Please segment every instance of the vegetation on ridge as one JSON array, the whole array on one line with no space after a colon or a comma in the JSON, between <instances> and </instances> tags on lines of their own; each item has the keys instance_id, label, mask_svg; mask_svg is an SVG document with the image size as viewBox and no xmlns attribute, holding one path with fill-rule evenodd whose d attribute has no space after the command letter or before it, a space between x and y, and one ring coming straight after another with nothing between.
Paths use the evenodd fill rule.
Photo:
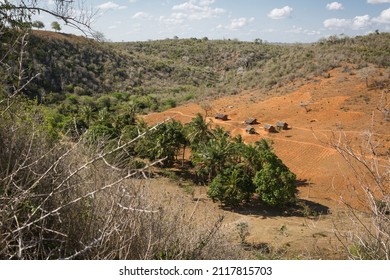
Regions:
<instances>
[{"instance_id":1,"label":"vegetation on ridge","mask_svg":"<svg viewBox=\"0 0 390 280\"><path fill-rule=\"evenodd\" d=\"M206 39L169 39L160 41L99 44L92 40L84 39L71 35L53 33L35 30L28 39L27 56L24 62L30 74L41 73L24 91L27 95L51 102L63 99L65 94L69 94L94 96L114 92L122 92L129 95L146 96L157 99L158 103L157 108L163 108L162 104L168 99L173 99L180 103L191 98L207 95L234 94L243 89L263 88L270 89L302 78L309 79L322 75L331 69L350 63L361 69L370 64L385 67L389 66L389 52L390 37L389 33L373 34L351 38L340 36L334 36L312 44L298 44L282 45L259 42L242 42L234 40L215 41ZM7 36L2 36L3 43Z\"/></svg>"}]
</instances>

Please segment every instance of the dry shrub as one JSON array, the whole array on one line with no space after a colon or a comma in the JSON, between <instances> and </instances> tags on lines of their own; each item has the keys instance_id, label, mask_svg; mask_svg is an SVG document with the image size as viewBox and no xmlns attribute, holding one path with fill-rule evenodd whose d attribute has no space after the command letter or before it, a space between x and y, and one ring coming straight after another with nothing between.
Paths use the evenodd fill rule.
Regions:
<instances>
[{"instance_id":1,"label":"dry shrub","mask_svg":"<svg viewBox=\"0 0 390 280\"><path fill-rule=\"evenodd\" d=\"M227 239L221 231L222 217L211 217L206 214L202 214L202 222L191 213L192 204L181 194L176 195L165 193L164 187L157 191L149 184L148 180L132 179L120 186L108 195L101 193L102 204L106 204L106 210L101 209L101 215L111 214L105 225L107 234L101 241L102 246L97 250L98 258L121 259L213 259L236 258L240 255L227 243ZM113 201L109 205L106 197L117 197L115 206Z\"/></svg>"},{"instance_id":2,"label":"dry shrub","mask_svg":"<svg viewBox=\"0 0 390 280\"><path fill-rule=\"evenodd\" d=\"M346 217L352 222L353 228L346 231L336 227L336 235L343 244L350 258L355 259L390 259L390 160L389 155L387 157L379 157L377 151L380 143L375 140L375 133L369 131L363 134L362 141L359 145L354 144L344 135L333 139L332 145L347 162L355 177L349 178L350 186L350 192L356 195L360 203L358 208L347 201L343 201L349 210Z\"/></svg>"},{"instance_id":3,"label":"dry shrub","mask_svg":"<svg viewBox=\"0 0 390 280\"><path fill-rule=\"evenodd\" d=\"M198 214L194 215L190 202L180 195L172 196L165 194L163 187L158 191L151 187L145 173L149 166L139 169L119 168L105 159L127 147L130 143L104 146L111 149L98 149L81 141L67 146L52 141L47 135L40 115L24 108L20 111L18 105L13 108L2 111L0 127L0 224L0 259L213 259L240 258L233 246L229 245L221 229L222 217L204 216L200 221ZM136 141L141 135L130 142Z\"/></svg>"}]
</instances>

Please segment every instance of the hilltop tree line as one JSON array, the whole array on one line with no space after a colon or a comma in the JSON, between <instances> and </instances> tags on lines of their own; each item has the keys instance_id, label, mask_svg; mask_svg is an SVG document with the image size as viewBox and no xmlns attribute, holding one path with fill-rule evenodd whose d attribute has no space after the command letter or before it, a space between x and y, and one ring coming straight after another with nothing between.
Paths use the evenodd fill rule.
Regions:
<instances>
[{"instance_id":1,"label":"hilltop tree line","mask_svg":"<svg viewBox=\"0 0 390 280\"><path fill-rule=\"evenodd\" d=\"M31 26L39 30L45 28L44 22L37 20L33 22L32 22ZM60 23L57 22L59 21L54 21L51 23L51 27L54 31L58 32L61 31L61 27Z\"/></svg>"}]
</instances>

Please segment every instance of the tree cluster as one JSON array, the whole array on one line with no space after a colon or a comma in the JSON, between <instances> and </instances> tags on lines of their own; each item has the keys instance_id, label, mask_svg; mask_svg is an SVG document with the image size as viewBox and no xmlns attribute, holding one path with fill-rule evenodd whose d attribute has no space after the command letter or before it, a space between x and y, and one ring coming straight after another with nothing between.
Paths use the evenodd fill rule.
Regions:
<instances>
[{"instance_id":1,"label":"tree cluster","mask_svg":"<svg viewBox=\"0 0 390 280\"><path fill-rule=\"evenodd\" d=\"M240 136L232 138L229 133L218 127L213 129L199 113L190 123L183 125L176 121L166 122L139 143L136 149L139 155L151 159L164 158L164 165L168 167L173 165L179 154L184 153L186 147L191 147L191 156L190 160L199 179L204 182L209 184L208 195L214 201L218 201L228 206L237 206L252 199L255 193L259 198L262 204L277 207L283 207L293 202L297 191L295 182L296 176L288 168L275 154L267 141L262 140L254 145L245 144Z\"/></svg>"}]
</instances>

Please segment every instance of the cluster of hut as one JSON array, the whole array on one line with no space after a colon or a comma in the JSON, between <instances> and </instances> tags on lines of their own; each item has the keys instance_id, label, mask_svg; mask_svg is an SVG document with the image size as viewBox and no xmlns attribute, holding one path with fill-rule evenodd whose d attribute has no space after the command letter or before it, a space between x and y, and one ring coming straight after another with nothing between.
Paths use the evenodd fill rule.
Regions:
<instances>
[{"instance_id":1,"label":"cluster of hut","mask_svg":"<svg viewBox=\"0 0 390 280\"><path fill-rule=\"evenodd\" d=\"M266 124L263 126L264 130L270 133L275 133L278 131L283 130L287 130L288 128L288 123L287 123L283 121L279 121L274 125L270 124ZM255 134L256 132L255 128L251 125L259 124L258 123L256 118L249 118L244 121L244 122L247 126L245 130L249 134ZM215 118L220 120L227 121L229 117L225 114L217 113L219 114L216 114Z\"/></svg>"}]
</instances>

